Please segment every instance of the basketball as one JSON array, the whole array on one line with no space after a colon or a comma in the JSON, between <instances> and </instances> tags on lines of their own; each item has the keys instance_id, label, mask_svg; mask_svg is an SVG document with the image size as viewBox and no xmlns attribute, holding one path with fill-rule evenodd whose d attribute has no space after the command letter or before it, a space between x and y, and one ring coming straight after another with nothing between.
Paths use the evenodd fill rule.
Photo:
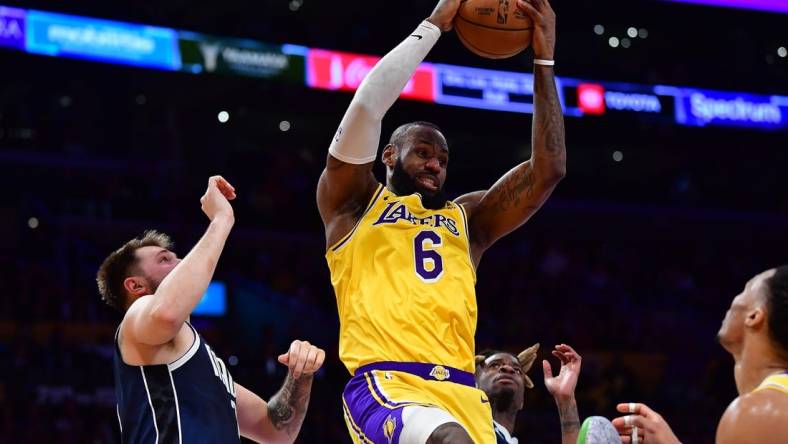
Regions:
<instances>
[{"instance_id":1,"label":"basketball","mask_svg":"<svg viewBox=\"0 0 788 444\"><path fill-rule=\"evenodd\" d=\"M469 50L483 57L493 59L499 59L511 57L521 52L531 44L533 24L529 16L515 5L516 0L463 0L454 22L455 31L461 41Z\"/></svg>"}]
</instances>

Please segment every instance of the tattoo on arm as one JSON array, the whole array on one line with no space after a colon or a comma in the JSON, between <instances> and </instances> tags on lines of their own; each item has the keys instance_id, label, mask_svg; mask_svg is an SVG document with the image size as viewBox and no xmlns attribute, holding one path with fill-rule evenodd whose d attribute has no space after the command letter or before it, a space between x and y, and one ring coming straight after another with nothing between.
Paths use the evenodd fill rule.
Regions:
<instances>
[{"instance_id":1,"label":"tattoo on arm","mask_svg":"<svg viewBox=\"0 0 788 444\"><path fill-rule=\"evenodd\" d=\"M528 164L524 163L517 167L505 176L503 182L501 183L499 192L495 194L495 199L493 203L493 207L500 211L505 211L520 206L522 199L530 199L533 195L533 188L535 181L533 171ZM535 206L529 206L529 208L535 208Z\"/></svg>"},{"instance_id":2,"label":"tattoo on arm","mask_svg":"<svg viewBox=\"0 0 788 444\"><path fill-rule=\"evenodd\" d=\"M272 397L268 404L268 412L271 423L277 430L284 431L289 435L296 435L300 429L304 419L308 406L312 381L312 376L303 376L298 379L294 379L289 373L280 391Z\"/></svg>"},{"instance_id":3,"label":"tattoo on arm","mask_svg":"<svg viewBox=\"0 0 788 444\"><path fill-rule=\"evenodd\" d=\"M575 443L578 435L581 424L580 424L576 401L573 399L569 402L562 402L558 403L559 414L561 427L562 439L562 443Z\"/></svg>"},{"instance_id":4,"label":"tattoo on arm","mask_svg":"<svg viewBox=\"0 0 788 444\"><path fill-rule=\"evenodd\" d=\"M535 105L548 111L544 113L534 113L533 136L534 151L539 150L552 157L558 157L565 154L565 136L563 116L561 106L556 91L555 79L550 69L536 68L534 83Z\"/></svg>"}]
</instances>

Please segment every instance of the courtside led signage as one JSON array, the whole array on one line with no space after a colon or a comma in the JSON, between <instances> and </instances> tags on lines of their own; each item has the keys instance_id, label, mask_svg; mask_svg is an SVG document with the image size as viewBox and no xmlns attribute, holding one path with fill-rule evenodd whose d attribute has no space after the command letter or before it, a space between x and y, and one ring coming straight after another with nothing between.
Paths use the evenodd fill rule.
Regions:
<instances>
[{"instance_id":1,"label":"courtside led signage","mask_svg":"<svg viewBox=\"0 0 788 444\"><path fill-rule=\"evenodd\" d=\"M605 113L605 91L603 86L599 84L582 83L577 86L578 107L584 114L597 115L601 115Z\"/></svg>"},{"instance_id":2,"label":"courtside led signage","mask_svg":"<svg viewBox=\"0 0 788 444\"><path fill-rule=\"evenodd\" d=\"M451 65L441 65L435 64L438 82L435 101L441 104L512 112L529 113L533 112L533 74L524 73L488 70ZM559 99L562 98L560 80L556 77L556 83L559 93Z\"/></svg>"},{"instance_id":3,"label":"courtside led signage","mask_svg":"<svg viewBox=\"0 0 788 444\"><path fill-rule=\"evenodd\" d=\"M9 8L0 6L0 46L11 47L17 49L24 50L25 42L25 10L14 8Z\"/></svg>"},{"instance_id":4,"label":"courtside led signage","mask_svg":"<svg viewBox=\"0 0 788 444\"><path fill-rule=\"evenodd\" d=\"M182 64L182 70L197 73L218 73L276 79L281 79L304 82L305 76L305 54L286 53L284 45L270 45L251 40L235 39L227 39L194 33L180 32L179 37L179 46Z\"/></svg>"},{"instance_id":5,"label":"courtside led signage","mask_svg":"<svg viewBox=\"0 0 788 444\"><path fill-rule=\"evenodd\" d=\"M61 56L88 59L170 70L180 69L180 58L177 48L176 31L165 28L131 24L119 22L29 10L27 14L26 47L28 52L53 56Z\"/></svg>"},{"instance_id":6,"label":"courtside led signage","mask_svg":"<svg viewBox=\"0 0 788 444\"><path fill-rule=\"evenodd\" d=\"M378 57L316 49L309 49L307 59L307 82L310 87L315 88L333 90L355 91L380 58ZM429 102L434 102L435 69L431 64L423 63L419 67L402 92L401 97Z\"/></svg>"},{"instance_id":7,"label":"courtside led signage","mask_svg":"<svg viewBox=\"0 0 788 444\"><path fill-rule=\"evenodd\" d=\"M678 92L676 100L676 118L678 123L686 125L697 126L716 125L721 126L758 127L766 129L783 129L788 128L788 97L755 95L749 94L679 88L675 88Z\"/></svg>"}]
</instances>

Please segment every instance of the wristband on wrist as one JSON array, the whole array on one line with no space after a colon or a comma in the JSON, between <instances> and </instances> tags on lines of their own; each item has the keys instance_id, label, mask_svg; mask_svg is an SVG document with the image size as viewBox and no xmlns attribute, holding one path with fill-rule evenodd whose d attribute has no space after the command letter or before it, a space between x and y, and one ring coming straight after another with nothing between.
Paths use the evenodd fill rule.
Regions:
<instances>
[{"instance_id":1,"label":"wristband on wrist","mask_svg":"<svg viewBox=\"0 0 788 444\"><path fill-rule=\"evenodd\" d=\"M535 65L548 66L552 66L556 65L554 60L534 59L533 62Z\"/></svg>"}]
</instances>

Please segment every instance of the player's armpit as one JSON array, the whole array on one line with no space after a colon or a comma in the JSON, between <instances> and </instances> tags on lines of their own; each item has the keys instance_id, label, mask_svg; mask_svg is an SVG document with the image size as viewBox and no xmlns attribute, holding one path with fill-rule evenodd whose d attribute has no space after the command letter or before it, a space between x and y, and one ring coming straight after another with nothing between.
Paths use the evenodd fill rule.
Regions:
<instances>
[{"instance_id":1,"label":"player's armpit","mask_svg":"<svg viewBox=\"0 0 788 444\"><path fill-rule=\"evenodd\" d=\"M344 162L328 154L325 168L319 179L317 190L317 199L318 209L325 226L328 227L336 217L344 215L352 215L362 212L377 187L378 183L373 174L373 163L358 165ZM338 236L342 237L345 233Z\"/></svg>"},{"instance_id":2,"label":"player's armpit","mask_svg":"<svg viewBox=\"0 0 788 444\"><path fill-rule=\"evenodd\" d=\"M785 438L788 434L788 402L785 395L767 390L763 390L742 396L733 401L726 410L719 423L716 439L717 444L779 444L785 442Z\"/></svg>"}]
</instances>

